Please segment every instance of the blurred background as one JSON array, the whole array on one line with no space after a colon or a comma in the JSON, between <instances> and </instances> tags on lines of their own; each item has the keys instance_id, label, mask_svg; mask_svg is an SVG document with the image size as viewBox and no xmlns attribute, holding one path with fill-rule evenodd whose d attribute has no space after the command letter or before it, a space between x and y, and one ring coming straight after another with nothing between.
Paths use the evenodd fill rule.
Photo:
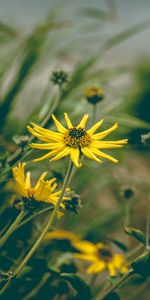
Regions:
<instances>
[{"instance_id":1,"label":"blurred background","mask_svg":"<svg viewBox=\"0 0 150 300\"><path fill-rule=\"evenodd\" d=\"M97 106L97 120L104 118L103 130L117 122L121 125L113 134L113 139L129 138L129 145L120 150L108 152L120 160L116 166L107 160L100 166L95 162L84 159L84 167L77 172L72 182L72 188L81 196L82 206L78 214L69 214L57 224L57 228L68 229L93 242L116 240L124 245L124 251L129 251L138 244L125 234L123 224L126 217L126 201L129 202L130 211L129 222L130 226L138 228L145 232L149 180L150 98L150 62L149 58L150 38L150 0L144 0L92 0L73 1L35 0L0 0L0 127L1 131L0 146L0 160L1 172L4 168L9 171L4 174L0 182L1 186L1 230L5 229L6 223L10 223L18 212L13 203L17 197L13 189L11 166L15 164L21 156L12 157L20 148L16 141L15 136L28 135L26 126L31 121L39 123L45 119L49 111L53 110L63 123L63 111L67 112L76 125L84 113L90 113L89 127L92 123L92 117L93 109L92 104L88 103L84 95L84 90L94 85L102 87L104 92L104 99ZM3 263L1 269L6 271L21 254L24 248L31 244L41 226L42 216L20 229L8 241L4 252L0 258ZM42 171L49 170L49 176L57 176L61 185L67 163L65 159L51 164L47 161L35 165L31 162L33 154L26 154L26 148L24 161L28 162L28 168L33 171L36 179ZM149 280L137 277L129 285L129 289L125 287L118 291L121 299L141 299L141 294L144 299L148 299L148 288ZM15 284L24 286L24 290L15 290L15 299L24 299L27 289L28 275L31 279L31 289L35 284L33 278L36 271L36 263L48 251L46 258L49 262L52 254L47 245L42 248L41 253L34 256L30 263L30 267L34 267L29 276L28 272ZM52 107L58 91L58 86L53 84L50 79L53 71L62 70L68 72L69 80L64 89L58 106ZM50 118L45 126L54 129ZM100 273L96 283L96 289L100 279L105 280ZM126 197L126 190L132 191L130 198ZM48 293L49 289L48 283L45 289L42 293ZM40 292L31 299L40 299ZM35 151L34 156L39 156L39 152ZM61 299L76 299L67 297ZM51 299L45 294L46 299Z\"/></svg>"}]
</instances>

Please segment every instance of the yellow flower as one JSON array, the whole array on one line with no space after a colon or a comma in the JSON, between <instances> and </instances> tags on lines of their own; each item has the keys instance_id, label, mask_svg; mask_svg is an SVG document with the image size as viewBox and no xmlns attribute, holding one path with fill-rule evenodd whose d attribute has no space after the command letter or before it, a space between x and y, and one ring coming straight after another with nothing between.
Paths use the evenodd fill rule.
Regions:
<instances>
[{"instance_id":1,"label":"yellow flower","mask_svg":"<svg viewBox=\"0 0 150 300\"><path fill-rule=\"evenodd\" d=\"M21 163L19 162L18 166L12 169L13 173L14 181L15 179L17 189L20 195L24 198L41 202L41 201L44 202L52 204L55 206L58 200L61 190L54 192L55 191L57 187L56 178L54 178L50 180L45 180L45 178L47 174L47 172L45 172L41 175L36 184L33 188L31 185L31 181L30 179L31 175L30 171L25 174L25 168L26 164L25 163ZM71 198L65 197L64 196L63 200L68 200ZM65 208L65 206L62 201L61 208ZM66 189L67 192L70 189Z\"/></svg>"},{"instance_id":2,"label":"yellow flower","mask_svg":"<svg viewBox=\"0 0 150 300\"><path fill-rule=\"evenodd\" d=\"M93 87L86 88L84 94L86 98L90 103L95 104L98 102L101 102L99 101L103 100L104 97L103 90L101 87L91 86Z\"/></svg>"},{"instance_id":3,"label":"yellow flower","mask_svg":"<svg viewBox=\"0 0 150 300\"><path fill-rule=\"evenodd\" d=\"M32 148L40 149L45 150L50 150L49 152L41 157L33 160L36 162L52 157L51 161L55 161L69 155L73 163L78 167L80 167L79 158L81 153L87 157L98 162L102 162L99 157L105 158L115 163L118 162L115 158L101 151L100 149L108 149L124 147L122 146L127 143L127 139L120 140L116 141L102 141L102 139L118 128L118 124L116 123L110 128L104 131L95 134L96 130L103 124L103 120L99 121L88 130L85 130L85 126L89 115L85 114L77 126L73 126L66 112L64 117L68 127L67 129L58 121L54 115L52 117L54 121L57 128L58 132L55 132L48 129L45 129L33 123L32 122L32 126L27 127L30 132L36 137L40 140L44 142L43 144L33 143L31 145Z\"/></svg>"},{"instance_id":4,"label":"yellow flower","mask_svg":"<svg viewBox=\"0 0 150 300\"><path fill-rule=\"evenodd\" d=\"M104 271L104 270L108 270L110 276L116 276L116 275L119 271L124 273L128 272L128 268L126 264L124 262L125 258L123 254L116 254L112 252L108 246L106 246L102 243L93 244L90 242L86 241L74 240L73 245L76 249L80 251L81 252L74 255L78 259L86 261L90 263L90 265L87 270L87 273L92 274L98 273Z\"/></svg>"}]
</instances>

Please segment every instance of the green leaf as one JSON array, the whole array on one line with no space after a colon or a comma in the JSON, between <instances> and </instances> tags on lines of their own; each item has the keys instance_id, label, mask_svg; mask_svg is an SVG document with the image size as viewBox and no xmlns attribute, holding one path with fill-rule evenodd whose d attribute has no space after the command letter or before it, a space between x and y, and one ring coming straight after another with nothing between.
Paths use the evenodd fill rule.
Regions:
<instances>
[{"instance_id":1,"label":"green leaf","mask_svg":"<svg viewBox=\"0 0 150 300\"><path fill-rule=\"evenodd\" d=\"M119 295L115 292L114 292L112 293L111 293L105 297L104 298L103 300L120 300L120 299Z\"/></svg>"},{"instance_id":2,"label":"green leaf","mask_svg":"<svg viewBox=\"0 0 150 300\"><path fill-rule=\"evenodd\" d=\"M139 274L145 277L146 277L150 276L150 250L147 251L142 255L136 259L135 259L131 265L134 271Z\"/></svg>"},{"instance_id":3,"label":"green leaf","mask_svg":"<svg viewBox=\"0 0 150 300\"><path fill-rule=\"evenodd\" d=\"M141 230L129 227L126 227L124 228L125 232L126 233L134 238L140 242L144 244L145 244L145 236L143 232Z\"/></svg>"},{"instance_id":4,"label":"green leaf","mask_svg":"<svg viewBox=\"0 0 150 300\"><path fill-rule=\"evenodd\" d=\"M113 239L115 240L112 240L112 244L113 242L117 247L121 249L122 251L127 252L128 249L127 249L126 245L125 245L121 242L117 240Z\"/></svg>"},{"instance_id":5,"label":"green leaf","mask_svg":"<svg viewBox=\"0 0 150 300\"><path fill-rule=\"evenodd\" d=\"M150 19L149 19L137 24L123 31L112 38L108 39L104 45L104 49L105 51L110 49L119 44L125 40L144 30L149 27L150 27Z\"/></svg>"},{"instance_id":6,"label":"green leaf","mask_svg":"<svg viewBox=\"0 0 150 300\"><path fill-rule=\"evenodd\" d=\"M66 280L70 283L77 293L75 298L73 299L81 300L85 299L87 300L91 300L92 298L91 290L90 287L84 279L78 275L74 274L66 273L62 273L60 277Z\"/></svg>"},{"instance_id":7,"label":"green leaf","mask_svg":"<svg viewBox=\"0 0 150 300\"><path fill-rule=\"evenodd\" d=\"M116 114L115 116L111 117L109 117L109 120L115 121L117 117L118 122L123 125L133 128L137 128L150 129L150 127L149 123L146 122L140 119L133 116L124 114L119 114L121 115Z\"/></svg>"}]
</instances>

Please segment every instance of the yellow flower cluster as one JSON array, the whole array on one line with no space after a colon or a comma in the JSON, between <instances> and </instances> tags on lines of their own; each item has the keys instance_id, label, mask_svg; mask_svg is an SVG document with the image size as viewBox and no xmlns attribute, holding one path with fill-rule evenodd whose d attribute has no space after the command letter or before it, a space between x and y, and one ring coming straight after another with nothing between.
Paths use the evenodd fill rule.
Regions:
<instances>
[{"instance_id":1,"label":"yellow flower cluster","mask_svg":"<svg viewBox=\"0 0 150 300\"><path fill-rule=\"evenodd\" d=\"M55 206L57 202L61 192L61 190L55 191L57 187L56 178L53 178L49 180L45 180L45 178L47 174L47 172L45 172L41 175L36 184L33 188L31 185L31 178L30 180L31 174L32 173L28 172L25 174L25 168L26 164L24 163L19 163L18 166L14 167L13 170L13 176L15 180L18 193L24 198L26 199L35 200L39 202L45 202L51 204ZM65 207L64 203L62 202L65 200L70 200L70 198L64 196L60 207L64 209ZM60 211L58 215L59 216L63 215ZM70 190L66 189L66 192Z\"/></svg>"}]
</instances>

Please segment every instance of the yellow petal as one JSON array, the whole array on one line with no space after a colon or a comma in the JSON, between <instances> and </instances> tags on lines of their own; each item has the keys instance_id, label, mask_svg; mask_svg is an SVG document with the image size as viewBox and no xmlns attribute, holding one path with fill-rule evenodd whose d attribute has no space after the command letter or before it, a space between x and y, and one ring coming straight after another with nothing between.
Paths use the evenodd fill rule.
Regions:
<instances>
[{"instance_id":1,"label":"yellow petal","mask_svg":"<svg viewBox=\"0 0 150 300\"><path fill-rule=\"evenodd\" d=\"M37 149L45 150L48 149L46 150L57 149L59 147L63 147L64 145L64 144L58 141L58 143L47 143L43 144L33 143L30 144L31 147Z\"/></svg>"},{"instance_id":2,"label":"yellow petal","mask_svg":"<svg viewBox=\"0 0 150 300\"><path fill-rule=\"evenodd\" d=\"M119 162L118 161L118 160L107 154L106 154L99 150L95 148L91 147L90 146L91 151L100 157L106 158L107 159L115 163Z\"/></svg>"},{"instance_id":3,"label":"yellow petal","mask_svg":"<svg viewBox=\"0 0 150 300\"><path fill-rule=\"evenodd\" d=\"M108 263L107 265L109 273L110 276L114 277L117 273L117 272L112 262Z\"/></svg>"},{"instance_id":4,"label":"yellow petal","mask_svg":"<svg viewBox=\"0 0 150 300\"><path fill-rule=\"evenodd\" d=\"M92 135L102 124L104 120L102 118L102 120L93 125L87 132L87 133Z\"/></svg>"},{"instance_id":5,"label":"yellow petal","mask_svg":"<svg viewBox=\"0 0 150 300\"><path fill-rule=\"evenodd\" d=\"M57 154L58 152L59 154L59 150L53 150L51 151L39 158L37 158L31 161L35 162L38 162L46 159Z\"/></svg>"},{"instance_id":6,"label":"yellow petal","mask_svg":"<svg viewBox=\"0 0 150 300\"><path fill-rule=\"evenodd\" d=\"M82 240L84 241L76 240L78 241L74 241L73 246L80 251L86 254L92 254L92 255L96 253L97 249L95 245L90 242L86 241Z\"/></svg>"},{"instance_id":7,"label":"yellow petal","mask_svg":"<svg viewBox=\"0 0 150 300\"><path fill-rule=\"evenodd\" d=\"M65 147L62 151L59 151L59 153L49 161L55 161L62 158L62 157L66 156L70 154L70 148L69 147Z\"/></svg>"},{"instance_id":8,"label":"yellow petal","mask_svg":"<svg viewBox=\"0 0 150 300\"><path fill-rule=\"evenodd\" d=\"M98 133L92 136L93 139L101 139L105 137L118 128L118 123L115 123L113 126L106 130L100 133Z\"/></svg>"},{"instance_id":9,"label":"yellow petal","mask_svg":"<svg viewBox=\"0 0 150 300\"><path fill-rule=\"evenodd\" d=\"M85 114L81 120L77 127L78 129L80 127L84 129L89 116L88 114Z\"/></svg>"},{"instance_id":10,"label":"yellow petal","mask_svg":"<svg viewBox=\"0 0 150 300\"><path fill-rule=\"evenodd\" d=\"M67 113L64 113L64 117L66 122L69 129L72 128L73 128L73 126L69 118Z\"/></svg>"},{"instance_id":11,"label":"yellow petal","mask_svg":"<svg viewBox=\"0 0 150 300\"><path fill-rule=\"evenodd\" d=\"M26 189L30 189L31 188L31 184L30 180L31 174L30 172L27 172L25 182L25 187Z\"/></svg>"},{"instance_id":12,"label":"yellow petal","mask_svg":"<svg viewBox=\"0 0 150 300\"><path fill-rule=\"evenodd\" d=\"M76 167L80 168L82 164L80 163L79 162L79 156L80 154L79 149L75 148L72 148L70 151L70 157L72 161L76 166Z\"/></svg>"},{"instance_id":13,"label":"yellow petal","mask_svg":"<svg viewBox=\"0 0 150 300\"><path fill-rule=\"evenodd\" d=\"M68 132L67 131L67 129L63 127L63 126L57 119L53 114L52 116L53 120L56 126L58 131L62 133Z\"/></svg>"},{"instance_id":14,"label":"yellow petal","mask_svg":"<svg viewBox=\"0 0 150 300\"><path fill-rule=\"evenodd\" d=\"M124 140L114 141L103 141L93 140L90 145L90 146L101 149L107 149L122 148L127 142L127 141L125 138Z\"/></svg>"},{"instance_id":15,"label":"yellow petal","mask_svg":"<svg viewBox=\"0 0 150 300\"><path fill-rule=\"evenodd\" d=\"M83 147L85 148L81 148L82 153L87 157L93 160L96 160L97 162L101 162L94 154L88 147Z\"/></svg>"},{"instance_id":16,"label":"yellow petal","mask_svg":"<svg viewBox=\"0 0 150 300\"><path fill-rule=\"evenodd\" d=\"M87 272L87 273L92 274L101 272L105 270L106 266L104 262L102 261L96 261L96 262L92 264L92 265L88 267Z\"/></svg>"}]
</instances>

